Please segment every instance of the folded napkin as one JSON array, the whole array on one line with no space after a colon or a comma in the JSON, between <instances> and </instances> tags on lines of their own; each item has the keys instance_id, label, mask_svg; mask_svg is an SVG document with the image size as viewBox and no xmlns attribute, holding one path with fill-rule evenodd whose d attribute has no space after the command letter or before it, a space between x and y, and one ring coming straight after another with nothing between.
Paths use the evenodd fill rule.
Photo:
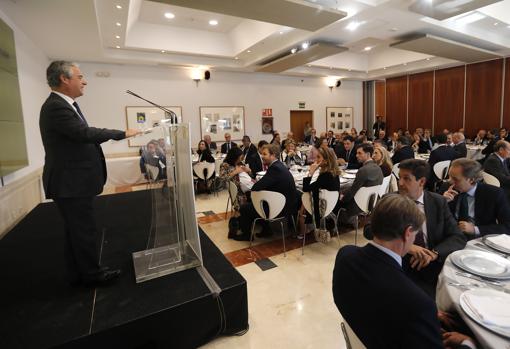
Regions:
<instances>
[{"instance_id":1,"label":"folded napkin","mask_svg":"<svg viewBox=\"0 0 510 349\"><path fill-rule=\"evenodd\" d=\"M510 330L510 297L500 296L483 296L469 293L462 296L465 302L468 306L479 318L483 323L489 326L495 326Z\"/></svg>"},{"instance_id":2,"label":"folded napkin","mask_svg":"<svg viewBox=\"0 0 510 349\"><path fill-rule=\"evenodd\" d=\"M496 236L491 237L487 237L487 240L494 244L502 247L506 249L510 250L510 236L505 234L501 234Z\"/></svg>"}]
</instances>

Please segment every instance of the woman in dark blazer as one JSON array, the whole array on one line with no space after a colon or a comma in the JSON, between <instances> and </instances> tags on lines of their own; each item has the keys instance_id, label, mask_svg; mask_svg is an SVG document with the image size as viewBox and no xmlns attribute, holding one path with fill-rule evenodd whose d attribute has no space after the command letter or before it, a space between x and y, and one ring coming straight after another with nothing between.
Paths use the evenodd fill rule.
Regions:
<instances>
[{"instance_id":1,"label":"woman in dark blazer","mask_svg":"<svg viewBox=\"0 0 510 349\"><path fill-rule=\"evenodd\" d=\"M214 157L213 157L208 145L204 140L201 140L198 145L197 149L197 153L199 157L197 162L202 162L204 161L210 163L215 163L215 161ZM206 183L202 184L200 179L198 183L200 187L204 185L205 184L205 188L208 193L210 191L209 187L209 183L206 182ZM207 174L207 169L204 169L204 177L207 178L208 172ZM215 178L215 173L213 173L210 178L213 179ZM198 177L194 170L193 171L193 175L197 177Z\"/></svg>"},{"instance_id":2,"label":"woman in dark blazer","mask_svg":"<svg viewBox=\"0 0 510 349\"><path fill-rule=\"evenodd\" d=\"M303 192L311 192L313 200L313 211L316 225L318 226L320 221L319 202L319 195L321 188L330 191L340 191L340 183L339 179L340 171L337 162L336 155L332 149L320 147L317 154L316 161L310 165L308 176L303 179ZM299 237L304 235L305 222L303 214L301 214L300 219L301 233ZM312 179L317 170L320 171L317 178L313 183ZM301 212L304 213L304 207L302 207Z\"/></svg>"}]
</instances>

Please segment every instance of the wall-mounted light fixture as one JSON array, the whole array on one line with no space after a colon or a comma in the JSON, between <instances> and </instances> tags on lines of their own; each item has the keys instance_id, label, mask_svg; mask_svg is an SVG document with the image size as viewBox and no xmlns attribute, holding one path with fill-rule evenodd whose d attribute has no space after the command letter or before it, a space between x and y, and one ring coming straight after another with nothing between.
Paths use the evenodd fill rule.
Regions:
<instances>
[{"instance_id":1,"label":"wall-mounted light fixture","mask_svg":"<svg viewBox=\"0 0 510 349\"><path fill-rule=\"evenodd\" d=\"M327 77L326 76L325 81L326 85L328 86L331 92L332 92L333 87L335 87L337 83L338 78L331 76Z\"/></svg>"},{"instance_id":2,"label":"wall-mounted light fixture","mask_svg":"<svg viewBox=\"0 0 510 349\"><path fill-rule=\"evenodd\" d=\"M202 69L197 68L193 68L191 72L191 78L196 82L197 88L198 86L198 85L203 76L203 72Z\"/></svg>"}]
</instances>

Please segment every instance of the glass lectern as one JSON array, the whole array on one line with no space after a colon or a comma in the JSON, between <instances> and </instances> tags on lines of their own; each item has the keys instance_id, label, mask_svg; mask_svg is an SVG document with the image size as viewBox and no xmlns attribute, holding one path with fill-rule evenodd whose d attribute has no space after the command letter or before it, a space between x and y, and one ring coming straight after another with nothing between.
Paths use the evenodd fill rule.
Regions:
<instances>
[{"instance_id":1,"label":"glass lectern","mask_svg":"<svg viewBox=\"0 0 510 349\"><path fill-rule=\"evenodd\" d=\"M148 181L147 185L151 195L152 211L151 225L148 230L147 246L145 250L133 253L133 259L136 278L137 283L187 269L202 266L202 256L198 228L195 214L190 136L190 125L185 123L175 124L162 124L151 130L158 140L150 141L147 146L142 148L142 164L145 168L145 174Z\"/></svg>"}]
</instances>

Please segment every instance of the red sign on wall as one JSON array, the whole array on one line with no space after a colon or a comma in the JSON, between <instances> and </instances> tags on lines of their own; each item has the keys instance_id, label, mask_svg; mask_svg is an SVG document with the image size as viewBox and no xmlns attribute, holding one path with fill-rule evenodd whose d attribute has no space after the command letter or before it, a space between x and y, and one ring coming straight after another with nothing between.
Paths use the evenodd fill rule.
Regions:
<instances>
[{"instance_id":1,"label":"red sign on wall","mask_svg":"<svg viewBox=\"0 0 510 349\"><path fill-rule=\"evenodd\" d=\"M270 108L268 109L262 109L262 116L265 117L271 117L272 115L272 109Z\"/></svg>"}]
</instances>

